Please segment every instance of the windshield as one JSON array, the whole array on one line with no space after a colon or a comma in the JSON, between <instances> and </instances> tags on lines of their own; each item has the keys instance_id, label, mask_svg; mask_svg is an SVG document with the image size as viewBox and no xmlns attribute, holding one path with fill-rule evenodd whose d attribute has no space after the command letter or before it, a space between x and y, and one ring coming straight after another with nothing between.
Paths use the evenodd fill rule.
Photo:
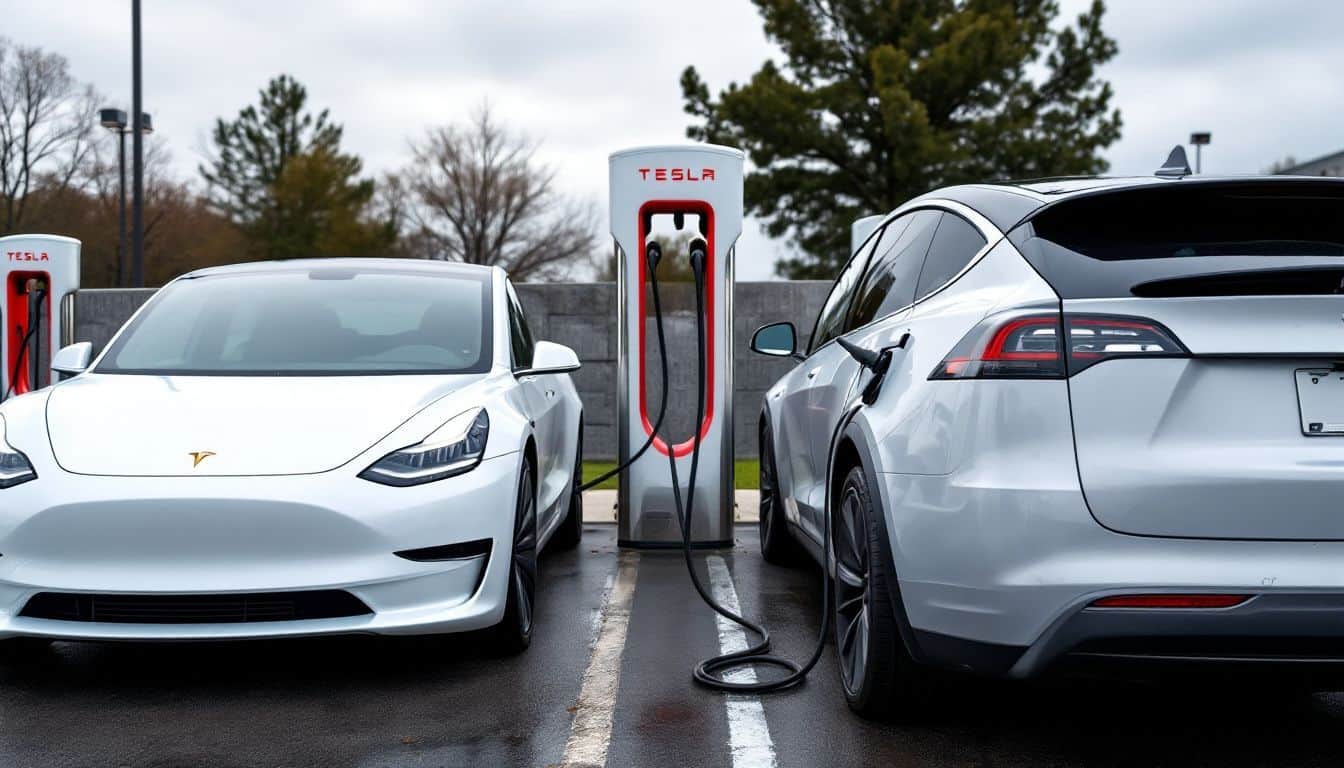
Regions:
<instances>
[{"instance_id":1,"label":"windshield","mask_svg":"<svg viewBox=\"0 0 1344 768\"><path fill-rule=\"evenodd\" d=\"M329 375L481 373L491 365L490 275L486 273L371 270L326 267L273 272L213 275L179 280L164 288L128 326L96 367L97 372L193 375Z\"/></svg>"}]
</instances>

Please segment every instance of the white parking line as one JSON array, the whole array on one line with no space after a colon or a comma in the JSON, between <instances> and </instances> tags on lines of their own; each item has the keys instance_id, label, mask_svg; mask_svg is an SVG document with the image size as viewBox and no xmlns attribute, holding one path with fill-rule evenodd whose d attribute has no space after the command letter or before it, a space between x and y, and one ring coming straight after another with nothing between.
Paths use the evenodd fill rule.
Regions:
<instances>
[{"instance_id":1,"label":"white parking line","mask_svg":"<svg viewBox=\"0 0 1344 768\"><path fill-rule=\"evenodd\" d=\"M755 695L729 694L725 698L730 734L730 744L733 768L773 768L776 764L776 754L760 698ZM707 563L713 596L724 608L740 615L739 599L725 561L719 555L709 555ZM721 653L737 652L748 647L746 634L740 626L716 614ZM755 682L757 678L754 669L744 667L728 673L724 679L735 682Z\"/></svg>"},{"instance_id":2,"label":"white parking line","mask_svg":"<svg viewBox=\"0 0 1344 768\"><path fill-rule=\"evenodd\" d=\"M630 612L635 589L638 559L638 553L622 552L618 557L617 572L605 595L587 668L585 672L564 756L560 765L569 768L601 768L605 765L612 732L613 714L618 694L621 659L626 639Z\"/></svg>"}]
</instances>

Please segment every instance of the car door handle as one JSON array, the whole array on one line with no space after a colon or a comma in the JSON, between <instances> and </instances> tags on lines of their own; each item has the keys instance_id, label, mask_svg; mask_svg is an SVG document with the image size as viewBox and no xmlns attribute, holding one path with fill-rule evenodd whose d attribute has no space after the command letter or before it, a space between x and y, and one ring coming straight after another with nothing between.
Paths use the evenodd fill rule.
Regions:
<instances>
[{"instance_id":1,"label":"car door handle","mask_svg":"<svg viewBox=\"0 0 1344 768\"><path fill-rule=\"evenodd\" d=\"M557 392L553 389L548 389L544 392L547 398L554 398Z\"/></svg>"},{"instance_id":2,"label":"car door handle","mask_svg":"<svg viewBox=\"0 0 1344 768\"><path fill-rule=\"evenodd\" d=\"M818 367L814 368L807 372L806 377L808 380L815 378L822 368Z\"/></svg>"}]
</instances>

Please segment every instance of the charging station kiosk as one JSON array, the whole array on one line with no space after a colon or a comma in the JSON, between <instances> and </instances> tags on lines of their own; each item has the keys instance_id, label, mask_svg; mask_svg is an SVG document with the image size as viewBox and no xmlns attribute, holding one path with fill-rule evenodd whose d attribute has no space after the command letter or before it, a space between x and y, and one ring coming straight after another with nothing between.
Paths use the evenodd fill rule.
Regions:
<instances>
[{"instance_id":1,"label":"charging station kiosk","mask_svg":"<svg viewBox=\"0 0 1344 768\"><path fill-rule=\"evenodd\" d=\"M4 361L0 375L0 399L16 396L49 385L52 381L50 362L55 349L70 343L73 330L74 295L80 283L80 241L72 238L50 235L15 235L0 238L0 277L3 281L3 303L0 307L0 360Z\"/></svg>"},{"instance_id":2,"label":"charging station kiosk","mask_svg":"<svg viewBox=\"0 0 1344 768\"><path fill-rule=\"evenodd\" d=\"M612 154L609 159L611 228L618 260L618 453L623 465L652 437L651 448L621 471L618 501L618 542L622 547L661 548L681 546L669 456L675 459L684 497L689 479L694 437L672 442L653 434L659 402L647 394L648 360L658 350L649 300L646 249L652 240L655 217L696 222L686 235L703 241L706 252L704 271L705 411L699 426L700 447L693 508L689 510L691 544L700 547L732 546L734 503L733 401L733 316L734 246L742 230L744 154L733 148L702 144L633 148ZM698 370L697 352L669 359L669 370ZM687 259L689 254L667 252L662 259Z\"/></svg>"}]
</instances>

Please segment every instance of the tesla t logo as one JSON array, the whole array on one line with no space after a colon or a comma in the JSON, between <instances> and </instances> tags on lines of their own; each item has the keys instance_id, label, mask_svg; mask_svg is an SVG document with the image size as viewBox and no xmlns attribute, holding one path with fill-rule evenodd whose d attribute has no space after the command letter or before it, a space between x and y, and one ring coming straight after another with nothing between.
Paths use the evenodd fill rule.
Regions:
<instances>
[{"instance_id":1,"label":"tesla t logo","mask_svg":"<svg viewBox=\"0 0 1344 768\"><path fill-rule=\"evenodd\" d=\"M640 168L638 171L642 180L649 180L651 175L654 181L663 182L671 181L676 182L686 182L709 181L715 180L715 170L711 168L694 169L686 168Z\"/></svg>"},{"instance_id":2,"label":"tesla t logo","mask_svg":"<svg viewBox=\"0 0 1344 768\"><path fill-rule=\"evenodd\" d=\"M50 260L48 252L7 251L8 262L46 262Z\"/></svg>"},{"instance_id":3,"label":"tesla t logo","mask_svg":"<svg viewBox=\"0 0 1344 768\"><path fill-rule=\"evenodd\" d=\"M187 454L193 458L193 469L197 468L205 460L216 455L214 452L208 451L201 451L197 452L191 452Z\"/></svg>"}]
</instances>

